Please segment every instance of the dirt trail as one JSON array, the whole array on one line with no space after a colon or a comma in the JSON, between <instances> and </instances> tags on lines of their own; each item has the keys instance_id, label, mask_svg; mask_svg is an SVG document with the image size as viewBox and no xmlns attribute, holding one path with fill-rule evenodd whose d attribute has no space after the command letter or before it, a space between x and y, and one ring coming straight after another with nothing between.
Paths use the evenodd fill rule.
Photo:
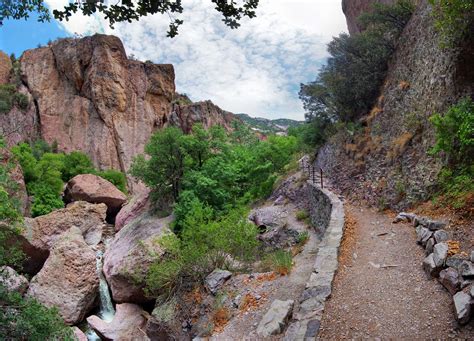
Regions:
<instances>
[{"instance_id":1,"label":"dirt trail","mask_svg":"<svg viewBox=\"0 0 474 341\"><path fill-rule=\"evenodd\" d=\"M450 296L436 280L428 279L420 266L425 253L415 242L416 238L414 228L408 224L391 224L390 217L370 209L345 204L348 221L355 221L346 230L340 258L339 269L335 279L332 295L326 305L319 335L320 339L374 338L391 339L416 339L455 338L470 339L474 338L473 326L468 326L460 329L454 319L452 301Z\"/></svg>"}]
</instances>

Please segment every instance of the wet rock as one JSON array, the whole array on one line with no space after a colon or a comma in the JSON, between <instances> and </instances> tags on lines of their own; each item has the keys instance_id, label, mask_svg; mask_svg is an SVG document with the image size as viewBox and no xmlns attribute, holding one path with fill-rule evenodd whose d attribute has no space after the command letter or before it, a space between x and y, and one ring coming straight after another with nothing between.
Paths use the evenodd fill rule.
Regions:
<instances>
[{"instance_id":1,"label":"wet rock","mask_svg":"<svg viewBox=\"0 0 474 341\"><path fill-rule=\"evenodd\" d=\"M434 232L434 236L436 243L439 243L444 242L449 240L449 234L444 230L439 230Z\"/></svg>"},{"instance_id":2,"label":"wet rock","mask_svg":"<svg viewBox=\"0 0 474 341\"><path fill-rule=\"evenodd\" d=\"M453 296L453 298L455 309L456 318L460 324L465 324L469 322L471 315L471 310L472 300L470 295L462 291L460 291Z\"/></svg>"},{"instance_id":3,"label":"wet rock","mask_svg":"<svg viewBox=\"0 0 474 341\"><path fill-rule=\"evenodd\" d=\"M436 267L440 268L444 266L447 256L449 248L447 243L444 242L436 244L433 248L433 260Z\"/></svg>"},{"instance_id":4,"label":"wet rock","mask_svg":"<svg viewBox=\"0 0 474 341\"><path fill-rule=\"evenodd\" d=\"M429 230L434 231L440 230L444 228L447 224L444 222L433 220L429 220L426 222L426 226Z\"/></svg>"},{"instance_id":5,"label":"wet rock","mask_svg":"<svg viewBox=\"0 0 474 341\"><path fill-rule=\"evenodd\" d=\"M232 273L228 271L219 269L216 269L206 277L205 281L205 285L208 290L213 294L216 294L219 289L224 283L227 280L232 276Z\"/></svg>"},{"instance_id":6,"label":"wet rock","mask_svg":"<svg viewBox=\"0 0 474 341\"><path fill-rule=\"evenodd\" d=\"M433 252L433 247L434 249L435 242L434 238L430 238L426 244L425 251L425 252L427 255Z\"/></svg>"},{"instance_id":7,"label":"wet rock","mask_svg":"<svg viewBox=\"0 0 474 341\"><path fill-rule=\"evenodd\" d=\"M131 200L124 206L120 210L115 219L115 231L119 231L127 224L135 219L141 214L145 212L149 209L149 202L150 190L146 188L145 190L133 196Z\"/></svg>"},{"instance_id":8,"label":"wet rock","mask_svg":"<svg viewBox=\"0 0 474 341\"><path fill-rule=\"evenodd\" d=\"M439 275L439 282L449 291L451 295L453 295L458 291L460 290L460 278L459 274L457 270L452 268L448 268L443 270L442 270Z\"/></svg>"},{"instance_id":9,"label":"wet rock","mask_svg":"<svg viewBox=\"0 0 474 341\"><path fill-rule=\"evenodd\" d=\"M474 276L474 265L472 262L468 261L464 261L460 264L459 269L459 271L462 276L466 278L473 278Z\"/></svg>"},{"instance_id":10,"label":"wet rock","mask_svg":"<svg viewBox=\"0 0 474 341\"><path fill-rule=\"evenodd\" d=\"M426 257L423 262L423 268L424 270L429 276L434 277L439 273L439 269L436 266L433 257L433 253L432 253Z\"/></svg>"},{"instance_id":11,"label":"wet rock","mask_svg":"<svg viewBox=\"0 0 474 341\"><path fill-rule=\"evenodd\" d=\"M107 205L107 215L108 221L114 221L115 217L120 210L122 206L126 201L126 195L119 190L109 181L99 176L91 174L80 174L71 179L67 184L64 194L65 202L84 201L91 203L99 204L101 203Z\"/></svg>"},{"instance_id":12,"label":"wet rock","mask_svg":"<svg viewBox=\"0 0 474 341\"><path fill-rule=\"evenodd\" d=\"M40 272L31 280L27 295L36 299L40 302L48 307L57 307L60 314L67 324L75 324L83 320L86 314L94 306L94 302L97 296L99 284L99 279L96 270L96 254L85 242L80 231L77 227L73 227L61 236L51 250L51 253Z\"/></svg>"},{"instance_id":13,"label":"wet rock","mask_svg":"<svg viewBox=\"0 0 474 341\"><path fill-rule=\"evenodd\" d=\"M144 303L149 301L144 292L145 283L139 280L145 278L151 264L164 254L164 251L157 241L162 236L173 233L168 229L172 219L171 217L162 218L158 218L146 213L144 213L121 229L115 236L104 255L104 265L103 270L106 278L111 290L114 301L118 303Z\"/></svg>"},{"instance_id":14,"label":"wet rock","mask_svg":"<svg viewBox=\"0 0 474 341\"><path fill-rule=\"evenodd\" d=\"M145 332L147 323L149 317L147 313L138 306L133 304L124 303L122 304L117 304L116 309L116 314L111 322L106 322L94 315L87 318L87 321L92 329L102 338L106 340L150 340Z\"/></svg>"},{"instance_id":15,"label":"wet rock","mask_svg":"<svg viewBox=\"0 0 474 341\"><path fill-rule=\"evenodd\" d=\"M8 266L2 266L0 269L0 284L4 286L8 292L17 292L21 294L25 293L28 287L29 283L27 279L23 276L19 274L12 268Z\"/></svg>"},{"instance_id":16,"label":"wet rock","mask_svg":"<svg viewBox=\"0 0 474 341\"><path fill-rule=\"evenodd\" d=\"M265 314L259 324L257 328L257 334L263 337L268 337L273 335L277 335L283 332L292 314L294 304L294 300L289 300L285 301L275 300L271 305L269 309Z\"/></svg>"},{"instance_id":17,"label":"wet rock","mask_svg":"<svg viewBox=\"0 0 474 341\"><path fill-rule=\"evenodd\" d=\"M25 271L32 274L36 274L41 268L48 256L50 250L61 235L72 227L78 228L87 244L93 246L97 245L100 241L105 221L107 207L103 204L92 204L85 202L76 202L69 205L65 208L54 211L46 215L40 216L33 219L29 218L25 219L24 229L22 231L22 248L26 255L29 257L24 266Z\"/></svg>"}]
</instances>

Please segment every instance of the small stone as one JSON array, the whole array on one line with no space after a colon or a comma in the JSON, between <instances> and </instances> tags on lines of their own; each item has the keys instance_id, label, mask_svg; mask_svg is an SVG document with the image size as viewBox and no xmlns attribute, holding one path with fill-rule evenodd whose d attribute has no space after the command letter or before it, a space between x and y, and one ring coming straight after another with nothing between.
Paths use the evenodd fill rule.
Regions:
<instances>
[{"instance_id":1,"label":"small stone","mask_svg":"<svg viewBox=\"0 0 474 341\"><path fill-rule=\"evenodd\" d=\"M242 296L241 294L238 294L233 300L232 302L234 307L239 309L240 303Z\"/></svg>"},{"instance_id":2,"label":"small stone","mask_svg":"<svg viewBox=\"0 0 474 341\"><path fill-rule=\"evenodd\" d=\"M459 274L457 270L452 268L449 268L442 270L439 275L439 282L449 291L451 295L454 295L460 288L460 278Z\"/></svg>"},{"instance_id":3,"label":"small stone","mask_svg":"<svg viewBox=\"0 0 474 341\"><path fill-rule=\"evenodd\" d=\"M463 261L459 267L459 271L462 276L466 278L470 278L474 277L474 265L472 262L468 261Z\"/></svg>"},{"instance_id":4,"label":"small stone","mask_svg":"<svg viewBox=\"0 0 474 341\"><path fill-rule=\"evenodd\" d=\"M461 281L460 285L460 289L462 290L467 287L474 284L474 280L470 279L465 279Z\"/></svg>"},{"instance_id":5,"label":"small stone","mask_svg":"<svg viewBox=\"0 0 474 341\"><path fill-rule=\"evenodd\" d=\"M434 262L433 257L433 253L432 253L426 257L423 262L423 268L427 275L434 277L438 274L438 270Z\"/></svg>"},{"instance_id":6,"label":"small stone","mask_svg":"<svg viewBox=\"0 0 474 341\"><path fill-rule=\"evenodd\" d=\"M417 241L417 243L422 245L425 246L427 242L431 237L433 233L426 228L422 227L419 231Z\"/></svg>"},{"instance_id":7,"label":"small stone","mask_svg":"<svg viewBox=\"0 0 474 341\"><path fill-rule=\"evenodd\" d=\"M439 268L444 266L447 255L449 248L447 243L444 242L436 244L433 248L433 260L435 264L435 266Z\"/></svg>"},{"instance_id":8,"label":"small stone","mask_svg":"<svg viewBox=\"0 0 474 341\"><path fill-rule=\"evenodd\" d=\"M462 291L460 291L453 296L453 299L455 307L456 318L460 324L465 324L470 321L469 320L471 315L471 296L468 294Z\"/></svg>"},{"instance_id":9,"label":"small stone","mask_svg":"<svg viewBox=\"0 0 474 341\"><path fill-rule=\"evenodd\" d=\"M434 236L436 243L444 242L448 240L449 240L449 234L444 230L439 230L434 233Z\"/></svg>"},{"instance_id":10,"label":"small stone","mask_svg":"<svg viewBox=\"0 0 474 341\"><path fill-rule=\"evenodd\" d=\"M281 333L284 329L288 321L291 317L293 309L294 304L294 300L289 300L285 301L275 300L271 305L269 309L263 317L259 324L257 328L257 332L260 336L264 337L268 337L272 335L277 335Z\"/></svg>"},{"instance_id":11,"label":"small stone","mask_svg":"<svg viewBox=\"0 0 474 341\"><path fill-rule=\"evenodd\" d=\"M459 266L463 263L462 262L466 260L467 259L458 254L451 256L449 256L446 260L446 265L447 267L451 267L456 269L459 270Z\"/></svg>"},{"instance_id":12,"label":"small stone","mask_svg":"<svg viewBox=\"0 0 474 341\"><path fill-rule=\"evenodd\" d=\"M232 276L232 273L228 271L219 269L215 269L213 272L206 277L205 284L207 288L212 294L216 294L218 290L224 283L227 280Z\"/></svg>"},{"instance_id":13,"label":"small stone","mask_svg":"<svg viewBox=\"0 0 474 341\"><path fill-rule=\"evenodd\" d=\"M17 292L23 295L28 288L29 283L27 279L23 276L19 274L12 268L8 266L2 266L0 269L0 284L5 287L6 290L10 292Z\"/></svg>"},{"instance_id":14,"label":"small stone","mask_svg":"<svg viewBox=\"0 0 474 341\"><path fill-rule=\"evenodd\" d=\"M432 220L428 220L426 223L426 227L430 230L432 231L436 231L444 228L447 224L444 222Z\"/></svg>"},{"instance_id":15,"label":"small stone","mask_svg":"<svg viewBox=\"0 0 474 341\"><path fill-rule=\"evenodd\" d=\"M285 197L283 195L279 195L281 196L278 196L276 200L274 201L274 205L278 206L280 205L284 205L285 203Z\"/></svg>"},{"instance_id":16,"label":"small stone","mask_svg":"<svg viewBox=\"0 0 474 341\"><path fill-rule=\"evenodd\" d=\"M426 248L425 251L426 255L428 255L433 252L433 247L434 249L435 242L434 238L430 238L426 244Z\"/></svg>"}]
</instances>

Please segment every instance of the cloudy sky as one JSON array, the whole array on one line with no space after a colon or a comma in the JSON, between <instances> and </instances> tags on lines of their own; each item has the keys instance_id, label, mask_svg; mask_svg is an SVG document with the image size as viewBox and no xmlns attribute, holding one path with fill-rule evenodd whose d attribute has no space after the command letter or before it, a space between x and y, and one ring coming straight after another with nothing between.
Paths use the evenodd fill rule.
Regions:
<instances>
[{"instance_id":1,"label":"cloudy sky","mask_svg":"<svg viewBox=\"0 0 474 341\"><path fill-rule=\"evenodd\" d=\"M58 37L77 34L86 35L97 32L118 35L124 43L127 53L141 60L150 60L157 63L171 63L175 65L177 90L190 96L192 100L210 99L224 109L238 113L243 112L255 116L274 118L284 117L298 119L303 119L303 109L297 95L300 83L313 80L319 68L326 58L326 45L332 37L347 29L339 0L260 0L256 18L242 21L242 26L236 30L229 29L221 22L221 18L208 0L184 0L185 11L181 16L185 23L180 27L180 33L175 39L166 38L168 18L160 15L147 17L131 24L118 24L113 31L101 18L76 16L68 22L60 23L53 21L48 24L36 23L33 16L29 21L7 22L0 30L0 49L10 53L20 54L24 50ZM52 9L63 6L70 0L44 0Z\"/></svg>"}]
</instances>

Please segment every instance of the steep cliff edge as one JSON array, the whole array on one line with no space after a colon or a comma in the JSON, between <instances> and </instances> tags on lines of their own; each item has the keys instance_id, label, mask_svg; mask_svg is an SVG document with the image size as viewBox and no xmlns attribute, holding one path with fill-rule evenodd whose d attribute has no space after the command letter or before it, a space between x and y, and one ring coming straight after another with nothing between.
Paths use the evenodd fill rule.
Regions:
<instances>
[{"instance_id":1,"label":"steep cliff edge","mask_svg":"<svg viewBox=\"0 0 474 341\"><path fill-rule=\"evenodd\" d=\"M414 14L401 36L398 46L389 66L389 70L377 104L362 122L362 128L356 131L353 135L342 132L333 137L319 152L316 163L322 167L326 174L343 192L350 193L357 198L381 207L403 208L418 201L427 199L431 193L442 165L440 161L430 156L428 152L434 143L434 130L428 118L435 112L442 112L461 97L474 95L474 76L472 72L472 61L474 60L473 41L462 42L457 49L442 49L439 44L439 37L434 27L431 7L424 1L420 1ZM348 21L354 18L348 16Z\"/></svg>"},{"instance_id":2,"label":"steep cliff edge","mask_svg":"<svg viewBox=\"0 0 474 341\"><path fill-rule=\"evenodd\" d=\"M346 20L349 32L352 35L360 32L361 29L357 19L362 13L369 11L374 3L392 4L396 2L396 0L342 0L342 6L343 12L346 16Z\"/></svg>"}]
</instances>

